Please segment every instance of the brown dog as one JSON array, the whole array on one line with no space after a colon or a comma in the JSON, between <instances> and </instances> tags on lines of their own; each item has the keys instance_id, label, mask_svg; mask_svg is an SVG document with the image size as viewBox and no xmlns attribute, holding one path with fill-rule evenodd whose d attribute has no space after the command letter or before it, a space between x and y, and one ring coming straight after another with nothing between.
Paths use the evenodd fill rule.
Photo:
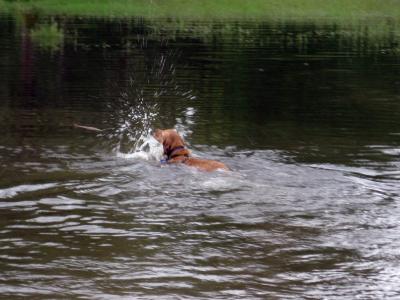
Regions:
<instances>
[{"instance_id":1,"label":"brown dog","mask_svg":"<svg viewBox=\"0 0 400 300\"><path fill-rule=\"evenodd\" d=\"M204 171L214 171L219 169L224 170L229 170L229 168L224 164L220 162L212 160L206 160L202 159L194 158L190 156L190 151L186 148L183 139L179 135L176 130L172 129L168 129L164 130L156 129L153 135L155 139L163 145L164 153L167 163L182 163L189 166L192 166Z\"/></svg>"}]
</instances>

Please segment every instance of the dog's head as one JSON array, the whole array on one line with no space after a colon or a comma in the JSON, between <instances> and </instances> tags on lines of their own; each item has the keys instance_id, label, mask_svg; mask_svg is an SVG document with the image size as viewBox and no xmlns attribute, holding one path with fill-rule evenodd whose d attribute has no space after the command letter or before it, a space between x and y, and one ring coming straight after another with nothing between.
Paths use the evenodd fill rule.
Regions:
<instances>
[{"instance_id":1,"label":"dog's head","mask_svg":"<svg viewBox=\"0 0 400 300\"><path fill-rule=\"evenodd\" d=\"M179 147L183 147L186 145L185 144L182 138L177 132L175 129L167 129L163 130L159 129L156 129L153 133L153 137L160 143L163 145L164 150L164 154L167 154Z\"/></svg>"}]
</instances>

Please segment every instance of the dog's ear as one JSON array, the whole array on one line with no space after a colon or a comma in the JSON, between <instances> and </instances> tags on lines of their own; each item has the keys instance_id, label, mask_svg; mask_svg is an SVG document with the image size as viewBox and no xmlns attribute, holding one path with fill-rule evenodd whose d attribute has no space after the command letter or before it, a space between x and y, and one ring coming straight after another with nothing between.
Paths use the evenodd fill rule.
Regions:
<instances>
[{"instance_id":1,"label":"dog's ear","mask_svg":"<svg viewBox=\"0 0 400 300\"><path fill-rule=\"evenodd\" d=\"M185 143L183 139L175 129L173 129L169 131L169 137L171 138L172 146L174 147L185 146Z\"/></svg>"},{"instance_id":2,"label":"dog's ear","mask_svg":"<svg viewBox=\"0 0 400 300\"><path fill-rule=\"evenodd\" d=\"M171 129L167 130L164 130L162 134L163 136L163 142L162 142L165 148L173 148L181 146L184 146L185 144L183 140L180 136L175 129Z\"/></svg>"}]
</instances>

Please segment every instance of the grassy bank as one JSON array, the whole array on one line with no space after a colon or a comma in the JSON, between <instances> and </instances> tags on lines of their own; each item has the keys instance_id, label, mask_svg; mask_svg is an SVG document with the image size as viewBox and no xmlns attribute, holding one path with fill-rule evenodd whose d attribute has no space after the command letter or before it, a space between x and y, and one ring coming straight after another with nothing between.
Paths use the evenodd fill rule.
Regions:
<instances>
[{"instance_id":1,"label":"grassy bank","mask_svg":"<svg viewBox=\"0 0 400 300\"><path fill-rule=\"evenodd\" d=\"M286 19L297 20L318 19L355 20L385 17L400 20L400 0L294 0L0 0L0 10L34 11L48 15L60 14L71 16L117 17L131 17L135 16L154 17L188 18L193 19L239 18L262 19Z\"/></svg>"},{"instance_id":2,"label":"grassy bank","mask_svg":"<svg viewBox=\"0 0 400 300\"><path fill-rule=\"evenodd\" d=\"M361 41L368 45L368 49L383 49L392 53L400 53L400 0L216 0L0 0L0 11L7 11L13 13L22 25L26 23L25 18L30 15L36 18L35 27L30 31L33 39L37 43L48 48L55 49L61 45L65 37L70 38L71 26L66 25L66 20L70 17L92 17L110 19L119 19L137 17L144 17L146 21L146 27L155 39L162 37L172 39L186 32L188 36L210 41L218 35L226 39L233 39L238 43L247 42L251 39L257 39L257 35L242 22L239 27L235 25L235 20L251 20L261 24L265 22L274 24L278 29L290 23L309 24L319 26L320 34L317 29L304 28L294 36L284 37L294 43L299 43L294 39L299 39L301 43L305 43L309 40L316 39L318 35L326 35L326 29L347 41ZM67 17L62 19L64 24L58 24L58 29L51 24L60 20L54 15ZM34 12L31 14L24 14L24 12ZM288 30L283 27L282 31Z\"/></svg>"},{"instance_id":3,"label":"grassy bank","mask_svg":"<svg viewBox=\"0 0 400 300\"><path fill-rule=\"evenodd\" d=\"M57 50L62 43L64 39L64 33L58 27L55 23L51 23L53 24L44 24L35 28L31 30L30 34L32 38L33 42L37 43L41 47L53 50Z\"/></svg>"}]
</instances>

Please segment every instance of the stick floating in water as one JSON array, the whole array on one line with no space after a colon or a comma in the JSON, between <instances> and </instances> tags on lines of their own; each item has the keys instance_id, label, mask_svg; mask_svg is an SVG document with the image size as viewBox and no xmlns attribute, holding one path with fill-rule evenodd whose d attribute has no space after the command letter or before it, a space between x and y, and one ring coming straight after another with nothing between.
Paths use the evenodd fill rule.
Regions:
<instances>
[{"instance_id":1,"label":"stick floating in water","mask_svg":"<svg viewBox=\"0 0 400 300\"><path fill-rule=\"evenodd\" d=\"M101 132L104 131L98 128L89 126L85 126L74 123L73 126L76 128L80 128L92 131L99 132Z\"/></svg>"}]
</instances>

